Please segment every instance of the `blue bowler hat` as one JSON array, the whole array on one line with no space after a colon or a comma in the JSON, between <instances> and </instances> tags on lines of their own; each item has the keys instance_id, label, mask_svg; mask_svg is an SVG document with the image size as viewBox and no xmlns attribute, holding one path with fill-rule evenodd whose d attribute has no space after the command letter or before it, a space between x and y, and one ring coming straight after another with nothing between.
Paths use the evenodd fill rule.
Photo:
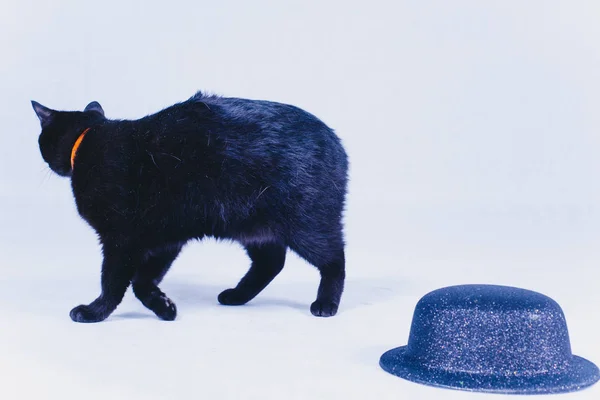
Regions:
<instances>
[{"instance_id":1,"label":"blue bowler hat","mask_svg":"<svg viewBox=\"0 0 600 400\"><path fill-rule=\"evenodd\" d=\"M418 303L415 310L407 346L391 349L380 357L380 365L385 371L410 381L433 386L472 391L520 394L540 394L570 392L590 386L600 379L600 371L593 363L572 354L566 322L561 308L555 301L539 293L517 288L492 285L463 285L439 289L425 295Z\"/></svg>"}]
</instances>

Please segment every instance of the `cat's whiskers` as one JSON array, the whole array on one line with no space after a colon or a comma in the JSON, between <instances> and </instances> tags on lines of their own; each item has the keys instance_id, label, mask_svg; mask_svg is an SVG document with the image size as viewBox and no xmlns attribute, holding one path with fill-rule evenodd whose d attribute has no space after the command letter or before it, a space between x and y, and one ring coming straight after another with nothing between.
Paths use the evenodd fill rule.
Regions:
<instances>
[{"instance_id":1,"label":"cat's whiskers","mask_svg":"<svg viewBox=\"0 0 600 400\"><path fill-rule=\"evenodd\" d=\"M52 175L52 171L48 166L44 165L40 170L40 172L44 172L38 187L40 187L46 183L51 177Z\"/></svg>"}]
</instances>

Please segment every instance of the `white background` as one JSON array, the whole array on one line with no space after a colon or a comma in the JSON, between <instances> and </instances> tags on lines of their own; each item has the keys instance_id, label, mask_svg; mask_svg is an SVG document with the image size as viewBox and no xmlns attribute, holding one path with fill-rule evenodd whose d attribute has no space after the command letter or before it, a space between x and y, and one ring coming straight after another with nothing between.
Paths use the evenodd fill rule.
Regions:
<instances>
[{"instance_id":1,"label":"white background","mask_svg":"<svg viewBox=\"0 0 600 400\"><path fill-rule=\"evenodd\" d=\"M462 283L491 283L518 286L541 292L559 301L566 315L574 353L600 364L599 266L600 212L600 4L596 1L332 1L88 2L62 1L2 1L0 14L0 397L7 399L109 398L116 399L279 399L374 399L423 398L476 399L483 395L436 389L397 379L378 368L379 355L387 349L406 344L414 305L422 295L435 288ZM69 321L70 308L93 300L99 292L100 252L94 232L77 215L68 180L49 173L36 145L40 125L28 101L34 99L54 109L81 110L89 101L98 100L110 118L138 118L190 97L198 89L225 95L291 103L311 111L336 130L346 147L351 161L351 181L346 216L348 282L338 316L328 319L313 318L308 309L316 294L318 272L291 253L283 273L248 306L233 308L217 305L216 294L238 282L249 263L239 245L209 241L188 245L161 286L179 307L177 322L160 322L129 293L109 321L84 326ZM563 398L600 399L599 385Z\"/></svg>"}]
</instances>

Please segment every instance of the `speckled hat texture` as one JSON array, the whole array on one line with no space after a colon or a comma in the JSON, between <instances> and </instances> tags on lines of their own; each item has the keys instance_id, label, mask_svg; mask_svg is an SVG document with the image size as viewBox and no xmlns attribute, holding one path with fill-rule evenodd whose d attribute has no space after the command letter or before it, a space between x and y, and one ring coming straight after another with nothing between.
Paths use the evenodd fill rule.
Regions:
<instances>
[{"instance_id":1,"label":"speckled hat texture","mask_svg":"<svg viewBox=\"0 0 600 400\"><path fill-rule=\"evenodd\" d=\"M600 379L600 372L594 363L572 354L568 331L563 311L554 300L537 292L511 287L492 285L462 285L439 289L425 295L418 303L415 309L407 346L391 349L380 357L380 365L386 371L407 380L432 386L471 391L504 393L509 394L546 394L576 391L592 385Z\"/></svg>"}]
</instances>

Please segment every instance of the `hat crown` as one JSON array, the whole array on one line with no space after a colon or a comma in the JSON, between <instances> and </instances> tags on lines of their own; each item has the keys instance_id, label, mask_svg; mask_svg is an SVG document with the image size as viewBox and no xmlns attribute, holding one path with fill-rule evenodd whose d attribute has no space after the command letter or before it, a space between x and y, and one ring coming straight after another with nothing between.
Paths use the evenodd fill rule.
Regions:
<instances>
[{"instance_id":1,"label":"hat crown","mask_svg":"<svg viewBox=\"0 0 600 400\"><path fill-rule=\"evenodd\" d=\"M568 368L572 355L566 322L563 311L555 301L542 294L523 289L493 285L460 285L436 290L423 297L417 305L414 314L406 354L407 358L425 366L463 372L520 376L528 375L560 373Z\"/></svg>"}]
</instances>

